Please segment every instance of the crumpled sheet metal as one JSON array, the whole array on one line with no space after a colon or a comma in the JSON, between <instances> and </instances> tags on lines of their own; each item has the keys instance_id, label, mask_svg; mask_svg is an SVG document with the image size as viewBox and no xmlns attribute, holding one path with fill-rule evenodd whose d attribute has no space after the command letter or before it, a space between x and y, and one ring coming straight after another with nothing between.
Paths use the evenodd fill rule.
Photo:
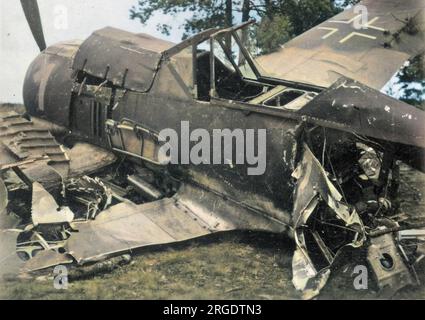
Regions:
<instances>
[{"instance_id":1,"label":"crumpled sheet metal","mask_svg":"<svg viewBox=\"0 0 425 320\"><path fill-rule=\"evenodd\" d=\"M46 191L42 185L35 181L32 186L32 219L34 226L41 224L53 224L70 223L74 220L74 215L72 211L67 207L59 207L59 206L54 198L50 193Z\"/></svg>"},{"instance_id":2,"label":"crumpled sheet metal","mask_svg":"<svg viewBox=\"0 0 425 320\"><path fill-rule=\"evenodd\" d=\"M36 181L42 184L46 188L57 187L62 183L64 179L84 176L98 171L114 163L117 158L113 153L93 145L86 143L77 143L70 149L66 149L66 152L70 159L70 163L65 164L70 167L66 174L56 169L58 165L52 166L48 160L38 161L21 166L20 167L25 175L32 181Z\"/></svg>"},{"instance_id":3,"label":"crumpled sheet metal","mask_svg":"<svg viewBox=\"0 0 425 320\"><path fill-rule=\"evenodd\" d=\"M320 291L326 283L330 273L330 269L326 268L321 270L316 270L309 256L304 237L303 228L315 210L321 199L332 209L336 216L348 226L356 225L363 231L363 224L355 209L351 213L346 205L341 202L342 196L329 179L325 171L317 159L305 143L303 146L303 157L293 174L293 176L297 181L293 214L293 220L295 239L297 247L293 257L292 268L293 266L293 283L296 288L303 292L304 299L310 299L318 295ZM365 237L364 232L347 246L359 247L363 244ZM334 257L334 261L342 250L342 247Z\"/></svg>"},{"instance_id":4,"label":"crumpled sheet metal","mask_svg":"<svg viewBox=\"0 0 425 320\"><path fill-rule=\"evenodd\" d=\"M294 171L293 176L297 181L293 214L293 222L295 227L305 224L313 211L311 204L319 195L334 211L336 215L348 225L356 224L362 226L362 222L358 214L354 211L350 213L347 206L341 203L342 196L329 179L325 171L318 160L314 155L306 144L303 145L304 150L303 157L300 163Z\"/></svg>"},{"instance_id":5,"label":"crumpled sheet metal","mask_svg":"<svg viewBox=\"0 0 425 320\"><path fill-rule=\"evenodd\" d=\"M331 273L330 269L325 269L318 273L311 264L302 249L295 249L294 255L292 261L293 279L293 283L296 289L302 291L302 297L307 300L313 298L318 295L320 291L326 284L328 280Z\"/></svg>"}]
</instances>

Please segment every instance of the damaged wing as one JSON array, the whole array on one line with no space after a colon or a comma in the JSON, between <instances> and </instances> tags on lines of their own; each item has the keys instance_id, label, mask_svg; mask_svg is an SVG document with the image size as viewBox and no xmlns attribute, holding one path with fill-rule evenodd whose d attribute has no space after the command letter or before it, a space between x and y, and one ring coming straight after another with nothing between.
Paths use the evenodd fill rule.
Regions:
<instances>
[{"instance_id":1,"label":"damaged wing","mask_svg":"<svg viewBox=\"0 0 425 320\"><path fill-rule=\"evenodd\" d=\"M132 251L136 249L148 246L158 245L186 240L211 233L206 224L196 218L194 213L172 199L164 199L155 202L139 205L129 202L123 202L111 207L103 212L94 220L80 223L76 223L77 233L70 238L66 246L67 250L80 264L90 262L99 261L112 256Z\"/></svg>"},{"instance_id":2,"label":"damaged wing","mask_svg":"<svg viewBox=\"0 0 425 320\"><path fill-rule=\"evenodd\" d=\"M39 184L34 182L32 189L32 224L18 230L1 230L4 239L0 259L0 269L13 270L15 276L24 273L37 271L61 264L85 265L95 263L144 248L180 242L219 232L238 230L258 230L274 232L282 232L288 229L288 225L272 223L266 216L259 216L235 203L223 201L222 197L189 184L182 185L177 193L171 198L161 198L151 202L138 203L122 198L117 202L112 203L108 201L105 208L95 215L81 218L77 211L73 212L67 207L60 207L54 197ZM72 179L65 185L65 193L72 197L81 197L83 193L76 193L77 182ZM95 191L91 186L89 190Z\"/></svg>"},{"instance_id":3,"label":"damaged wing","mask_svg":"<svg viewBox=\"0 0 425 320\"><path fill-rule=\"evenodd\" d=\"M281 231L287 229L286 225L277 226L265 218L254 215L250 211L233 204L224 202L221 197L210 192L204 191L192 185L183 185L177 194L170 198L165 198L151 202L140 204L136 204L130 201L124 201L110 207L98 215L95 220L74 223L75 228L79 230L70 237L65 247L66 251L75 258L77 263L82 264L99 261L128 252L132 252L138 249L184 241L215 233L236 230L248 230Z\"/></svg>"},{"instance_id":4,"label":"damaged wing","mask_svg":"<svg viewBox=\"0 0 425 320\"><path fill-rule=\"evenodd\" d=\"M408 59L424 52L425 48L424 32L425 28L425 2L421 0L365 0L360 3L363 7L355 6L320 24L282 46L278 51L257 58L257 62L271 75L288 80L328 87L342 76L354 79L378 90L382 88ZM365 8L367 12L358 9Z\"/></svg>"},{"instance_id":5,"label":"damaged wing","mask_svg":"<svg viewBox=\"0 0 425 320\"><path fill-rule=\"evenodd\" d=\"M390 97L378 91L364 85L354 80L342 77L328 89L319 94L314 100L298 111L306 121L321 126L353 133L358 136L364 136L376 139L382 144L392 143L395 157L420 170L425 171L425 130L423 124L425 120L425 113L420 109Z\"/></svg>"}]
</instances>

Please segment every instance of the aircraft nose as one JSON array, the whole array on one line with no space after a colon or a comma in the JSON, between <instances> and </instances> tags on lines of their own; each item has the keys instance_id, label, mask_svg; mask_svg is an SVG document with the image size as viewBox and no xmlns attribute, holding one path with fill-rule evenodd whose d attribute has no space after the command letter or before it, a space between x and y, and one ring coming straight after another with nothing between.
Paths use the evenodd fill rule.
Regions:
<instances>
[{"instance_id":1,"label":"aircraft nose","mask_svg":"<svg viewBox=\"0 0 425 320\"><path fill-rule=\"evenodd\" d=\"M72 87L73 82L72 77L72 71L71 67L73 54L79 47L74 44L59 44L48 48L37 56L28 69L24 82L23 93L24 103L28 113L33 116L43 117L57 124L64 126L69 126L69 106L71 101Z\"/></svg>"}]
</instances>

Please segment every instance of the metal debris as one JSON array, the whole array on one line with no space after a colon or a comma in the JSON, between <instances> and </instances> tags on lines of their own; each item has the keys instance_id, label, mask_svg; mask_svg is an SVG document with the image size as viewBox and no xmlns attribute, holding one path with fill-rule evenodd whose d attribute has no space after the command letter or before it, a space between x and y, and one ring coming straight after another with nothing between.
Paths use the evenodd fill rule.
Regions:
<instances>
[{"instance_id":1,"label":"metal debris","mask_svg":"<svg viewBox=\"0 0 425 320\"><path fill-rule=\"evenodd\" d=\"M96 215L107 208L112 203L112 193L110 189L104 185L104 184L100 179L84 176L78 179L72 179L67 182L65 188L66 197L69 202L74 204L74 206L82 205L82 210L79 209L80 215L78 216L86 220L95 219Z\"/></svg>"},{"instance_id":2,"label":"metal debris","mask_svg":"<svg viewBox=\"0 0 425 320\"><path fill-rule=\"evenodd\" d=\"M32 186L32 221L35 227L40 224L58 224L69 223L73 221L74 215L72 211L67 207L60 207L55 200L52 195L45 190L41 184L35 182Z\"/></svg>"}]
</instances>

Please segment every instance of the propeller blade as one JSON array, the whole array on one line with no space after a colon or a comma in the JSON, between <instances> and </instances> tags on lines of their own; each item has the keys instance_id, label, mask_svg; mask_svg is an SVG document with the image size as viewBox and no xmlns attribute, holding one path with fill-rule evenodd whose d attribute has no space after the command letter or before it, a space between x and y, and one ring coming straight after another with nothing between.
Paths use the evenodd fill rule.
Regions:
<instances>
[{"instance_id":1,"label":"propeller blade","mask_svg":"<svg viewBox=\"0 0 425 320\"><path fill-rule=\"evenodd\" d=\"M21 0L21 4L25 15L29 25L34 38L41 52L46 49L46 45L44 36L40 13L38 5L37 0Z\"/></svg>"}]
</instances>

